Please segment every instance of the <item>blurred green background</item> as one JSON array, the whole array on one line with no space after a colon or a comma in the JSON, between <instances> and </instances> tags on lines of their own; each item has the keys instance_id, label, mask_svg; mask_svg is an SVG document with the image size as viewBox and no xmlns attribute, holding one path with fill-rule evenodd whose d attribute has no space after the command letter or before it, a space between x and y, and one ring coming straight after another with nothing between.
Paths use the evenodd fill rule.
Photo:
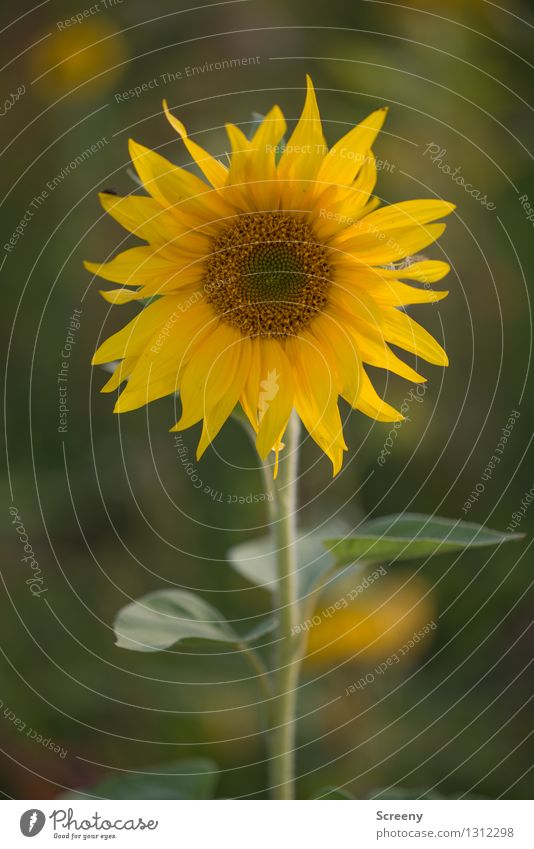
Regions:
<instances>
[{"instance_id":1,"label":"blurred green background","mask_svg":"<svg viewBox=\"0 0 534 849\"><path fill-rule=\"evenodd\" d=\"M343 472L332 482L329 463L308 441L302 448L301 517L308 525L336 514L352 524L362 516L409 510L466 518L505 530L533 483L532 436L530 268L534 253L528 203L534 204L532 153L532 2L509 2L505 11L483 0L410 2L280 0L219 3L186 11L167 1L51 2L2 11L2 250L0 260L7 360L5 422L8 474L4 480L0 701L0 791L8 798L48 798L112 774L183 756L210 755L222 765L221 795L263 798L266 780L261 723L261 694L241 656L191 650L141 656L114 648L113 615L131 598L171 585L196 590L243 628L268 609L269 598L234 574L224 558L229 547L263 532L266 505L246 498L263 490L254 452L236 424L231 422L195 469L208 492L192 487L168 428L175 422L174 400L169 398L121 418L112 416L113 398L98 393L107 376L88 363L100 339L122 326L138 307L108 307L81 261L102 259L135 241L102 214L96 192L106 189L126 194L134 187L126 149L129 135L183 165L188 157L160 111L163 96L199 142L219 156L228 148L223 125L229 120L245 128L276 101L292 121L300 114L307 71L313 76L329 143L379 105L390 105L389 118L374 149L384 161L376 191L385 202L439 196L458 204L445 235L427 254L451 262L448 300L413 312L448 348L450 369L425 368L429 383L421 403L414 403L383 466L377 462L390 429L353 413L346 424L350 453ZM526 542L487 554L484 550L389 570L345 617L329 619L328 631L316 631L300 694L299 795L306 797L325 784L344 784L360 798L392 786L453 796L527 798L532 795L532 561L529 544L534 508L519 521ZM439 627L403 662L351 697L344 691L432 619ZM42 572L44 593L34 597L9 507L15 504ZM73 310L82 310L71 344L66 388L69 412L60 422L57 376ZM513 411L519 412L501 459L467 513L461 508L478 484ZM391 403L402 404L410 385L376 373ZM255 64L210 69L210 64L256 56ZM182 436L192 460L198 434L195 428ZM472 195L454 179L454 172L472 186ZM332 586L333 600L346 589Z\"/></svg>"}]
</instances>

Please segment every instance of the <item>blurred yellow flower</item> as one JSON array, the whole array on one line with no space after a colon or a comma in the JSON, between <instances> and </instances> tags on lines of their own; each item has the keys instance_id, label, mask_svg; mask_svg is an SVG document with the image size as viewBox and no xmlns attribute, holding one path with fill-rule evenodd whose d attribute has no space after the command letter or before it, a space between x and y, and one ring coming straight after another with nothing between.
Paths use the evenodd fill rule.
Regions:
<instances>
[{"instance_id":1,"label":"blurred yellow flower","mask_svg":"<svg viewBox=\"0 0 534 849\"><path fill-rule=\"evenodd\" d=\"M400 651L417 632L434 621L435 609L429 582L422 576L384 576L374 585L360 594L346 607L334 610L335 602L343 596L343 589L350 590L350 582L337 583L323 600L308 628L308 663L330 665L352 659L356 662L382 661ZM407 652L415 658L421 648L429 646L435 626Z\"/></svg>"},{"instance_id":2,"label":"blurred yellow flower","mask_svg":"<svg viewBox=\"0 0 534 849\"><path fill-rule=\"evenodd\" d=\"M403 202L377 209L380 200L372 195L378 171L371 149L387 113L380 108L327 149L313 85L309 77L304 110L287 144L283 143L287 123L278 105L272 108L249 140L236 125L226 125L232 151L227 167L189 138L185 128L164 106L169 120L205 177L204 181L132 140L129 151L142 183L151 196L100 196L104 208L123 226L149 244L125 251L106 264L85 263L88 270L124 287L102 293L109 302L119 304L159 296L120 331L104 342L93 357L93 364L121 361L103 391L113 391L128 378L114 412L123 413L180 390L182 416L172 430L181 430L204 421L197 456L201 456L239 402L257 435L256 446L261 458L278 451L293 407L314 440L332 461L334 474L340 470L345 446L338 397L378 421L399 421L404 417L377 395L363 365L379 366L418 383L425 379L392 352L390 342L436 365L447 366L447 356L439 344L400 307L439 300L448 293L432 291L427 284L442 278L450 268L443 262L405 259L435 241L446 227L432 222L451 213L453 204L434 199ZM425 287L409 286L400 279L423 282Z\"/></svg>"},{"instance_id":3,"label":"blurred yellow flower","mask_svg":"<svg viewBox=\"0 0 534 849\"><path fill-rule=\"evenodd\" d=\"M49 99L55 99L75 89L75 96L91 97L107 90L114 85L122 73L127 54L126 41L117 28L107 19L100 20L86 20L81 24L57 31L40 43L32 52L30 59L30 72L33 78L40 77L37 90Z\"/></svg>"}]
</instances>

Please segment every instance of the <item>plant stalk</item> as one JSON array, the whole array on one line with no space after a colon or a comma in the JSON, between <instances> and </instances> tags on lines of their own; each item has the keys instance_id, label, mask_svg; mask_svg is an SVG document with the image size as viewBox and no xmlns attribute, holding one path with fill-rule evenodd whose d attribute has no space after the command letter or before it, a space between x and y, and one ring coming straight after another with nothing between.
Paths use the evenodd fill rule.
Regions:
<instances>
[{"instance_id":1,"label":"plant stalk","mask_svg":"<svg viewBox=\"0 0 534 849\"><path fill-rule=\"evenodd\" d=\"M270 756L270 786L273 799L295 799L295 759L297 691L301 659L300 655L301 641L295 632L300 620L297 585L296 521L297 497L297 459L300 424L297 416L293 412L284 437L285 448L281 451L278 475L273 485L273 523L272 528L278 568L278 609L277 656L274 674L274 697L271 703Z\"/></svg>"}]
</instances>

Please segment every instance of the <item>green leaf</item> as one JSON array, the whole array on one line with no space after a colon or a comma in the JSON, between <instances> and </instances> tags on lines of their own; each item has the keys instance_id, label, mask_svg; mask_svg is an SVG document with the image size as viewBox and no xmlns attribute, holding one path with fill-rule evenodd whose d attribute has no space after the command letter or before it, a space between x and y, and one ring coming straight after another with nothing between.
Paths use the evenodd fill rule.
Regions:
<instances>
[{"instance_id":1,"label":"green leaf","mask_svg":"<svg viewBox=\"0 0 534 849\"><path fill-rule=\"evenodd\" d=\"M341 800L354 799L354 797L345 790L331 786L322 787L312 798L314 799L329 800Z\"/></svg>"},{"instance_id":2,"label":"green leaf","mask_svg":"<svg viewBox=\"0 0 534 849\"><path fill-rule=\"evenodd\" d=\"M250 582L255 585L274 592L276 588L276 562L272 552L272 542L267 536L245 542L231 548L227 555L232 567Z\"/></svg>"},{"instance_id":3,"label":"green leaf","mask_svg":"<svg viewBox=\"0 0 534 849\"><path fill-rule=\"evenodd\" d=\"M403 560L424 557L434 554L442 554L460 550L500 544L504 542L520 540L522 535L495 531L476 524L463 522L457 520L420 514L403 513L374 519L362 525L356 534L342 538L324 540L324 544L333 554L338 564L343 565L359 560L370 562L382 562L390 560Z\"/></svg>"},{"instance_id":4,"label":"green leaf","mask_svg":"<svg viewBox=\"0 0 534 849\"><path fill-rule=\"evenodd\" d=\"M150 593L122 608L117 615L114 626L116 637L116 643L119 647L140 652L151 652L166 649L183 640L206 640L234 644L239 642L239 637L218 610L193 593L176 589L167 589Z\"/></svg>"},{"instance_id":5,"label":"green leaf","mask_svg":"<svg viewBox=\"0 0 534 849\"><path fill-rule=\"evenodd\" d=\"M336 520L325 524L321 529L312 531L299 530L297 540L297 581L299 598L305 598L319 582L320 578L333 569L336 564L335 559L329 551L325 551L323 540L325 533L343 533L346 527L342 522ZM269 535L237 545L228 551L228 557L233 568L254 585L261 587L274 593L277 587L276 544Z\"/></svg>"},{"instance_id":6,"label":"green leaf","mask_svg":"<svg viewBox=\"0 0 534 849\"><path fill-rule=\"evenodd\" d=\"M249 644L273 632L277 625L277 616L270 616L263 619L255 626L243 637L243 641Z\"/></svg>"},{"instance_id":7,"label":"green leaf","mask_svg":"<svg viewBox=\"0 0 534 849\"><path fill-rule=\"evenodd\" d=\"M105 799L114 799L135 800L139 799L186 800L200 800L213 798L219 772L216 763L206 758L194 758L173 761L144 768L138 772L123 773L106 779L96 785L86 789L63 795L63 799L86 799L90 797Z\"/></svg>"}]
</instances>

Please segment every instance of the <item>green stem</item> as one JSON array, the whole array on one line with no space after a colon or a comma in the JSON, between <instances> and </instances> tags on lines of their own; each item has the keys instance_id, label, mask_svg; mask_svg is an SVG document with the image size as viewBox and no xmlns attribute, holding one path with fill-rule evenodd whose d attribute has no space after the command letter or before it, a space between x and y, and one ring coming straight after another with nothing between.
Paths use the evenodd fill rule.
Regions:
<instances>
[{"instance_id":1,"label":"green stem","mask_svg":"<svg viewBox=\"0 0 534 849\"><path fill-rule=\"evenodd\" d=\"M277 478L273 481L271 463L262 464L266 493L271 494L269 518L278 568L277 600L278 624L276 637L277 657L272 683L261 661L259 667L255 664L259 659L253 649L246 655L249 662L254 665L270 707L270 755L269 759L271 794L274 799L293 799L295 795L295 768L296 714L297 692L301 662L305 649L305 641L302 635L297 636L297 626L302 621L297 590L296 514L297 503L296 490L298 448L300 425L298 417L293 412L284 436L285 448L281 451ZM251 438L252 434L242 417L236 417Z\"/></svg>"},{"instance_id":2,"label":"green stem","mask_svg":"<svg viewBox=\"0 0 534 849\"><path fill-rule=\"evenodd\" d=\"M301 658L299 650L301 641L296 634L296 627L300 621L297 587L296 516L296 486L299 422L294 412L284 436L285 447L280 453L280 464L277 478L274 482L273 519L272 529L275 543L278 568L278 622L277 645L278 653L274 678L274 694L271 713L270 781L273 799L293 799L295 776L296 700Z\"/></svg>"},{"instance_id":3,"label":"green stem","mask_svg":"<svg viewBox=\"0 0 534 849\"><path fill-rule=\"evenodd\" d=\"M243 641L238 644L239 649L255 673L267 702L271 699L273 694L269 674L257 652L249 647L246 642Z\"/></svg>"}]
</instances>

